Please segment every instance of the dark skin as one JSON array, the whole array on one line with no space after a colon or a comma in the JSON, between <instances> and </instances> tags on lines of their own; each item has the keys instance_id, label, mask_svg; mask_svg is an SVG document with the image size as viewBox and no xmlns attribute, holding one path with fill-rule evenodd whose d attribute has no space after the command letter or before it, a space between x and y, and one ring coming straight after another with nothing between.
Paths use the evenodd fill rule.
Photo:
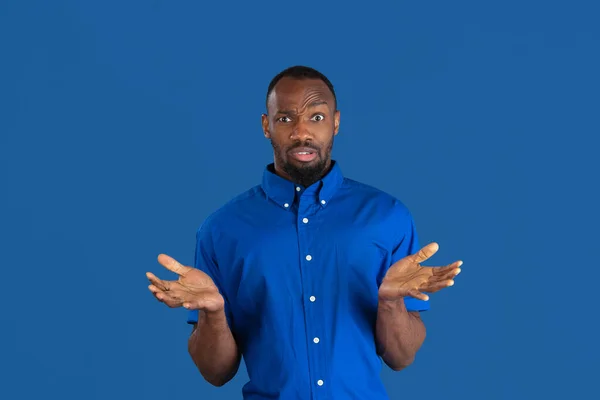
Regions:
<instances>
[{"instance_id":1,"label":"dark skin","mask_svg":"<svg viewBox=\"0 0 600 400\"><path fill-rule=\"evenodd\" d=\"M262 126L265 137L271 141L274 151L275 172L284 178L306 186L315 182L326 174L331 166L331 150L340 125L340 113L336 108L334 96L325 83L319 80L282 78L275 87L268 100L268 114L262 114ZM159 263L180 277L174 281L161 280L152 273L146 273L150 283L149 289L157 300L172 308L179 307L200 311L200 317L189 340L189 351L192 358L207 381L219 387L233 378L238 369L241 357L234 337L227 324L224 312L224 300L216 286L209 276L197 269L184 266L167 255L161 254L158 259ZM390 267L379 288L378 311L376 327L377 352L389 367L397 371L411 364L425 337L425 328L418 312L408 312L403 304L406 297L428 300L427 293L433 293L453 285L463 262L458 261L444 267L428 267L420 265L438 251L438 245L432 242L417 253L403 258Z\"/></svg>"},{"instance_id":2,"label":"dark skin","mask_svg":"<svg viewBox=\"0 0 600 400\"><path fill-rule=\"evenodd\" d=\"M197 368L206 381L215 386L222 386L234 377L238 370L242 358L234 337L227 323L224 308L224 300L217 287L209 276L198 269L180 264L177 260L164 254L160 254L157 261L168 270L177 274L179 279L172 281L163 280L148 271L146 275L150 282L149 289L157 300L172 308L184 307L189 310L199 310L199 318L188 341L188 351Z\"/></svg>"},{"instance_id":3,"label":"dark skin","mask_svg":"<svg viewBox=\"0 0 600 400\"><path fill-rule=\"evenodd\" d=\"M423 343L426 335L426 330L418 312L408 312L404 303L404 298L411 297L421 300L428 300L429 296L425 293L434 293L453 285L455 277L461 272L462 261L457 261L442 267L429 267L421 265L438 251L439 247L437 243L430 243L422 248L416 253L403 258L392 265L388 270L380 286L378 296L378 312L376 327L377 352L391 369L398 371L408 367L414 360L417 352Z\"/></svg>"},{"instance_id":4,"label":"dark skin","mask_svg":"<svg viewBox=\"0 0 600 400\"><path fill-rule=\"evenodd\" d=\"M331 165L331 151L334 137L338 134L340 122L340 112L336 109L335 98L325 83L317 79L301 79L283 78L277 84L268 99L268 114L262 114L262 126L265 137L271 141L274 151L274 163L276 173L284 178L306 186L319 179L328 172ZM307 147L316 153L314 159L307 161L301 161L293 157L293 151L301 147ZM304 183L298 177L303 171L312 176ZM290 170L299 172L291 175Z\"/></svg>"}]
</instances>

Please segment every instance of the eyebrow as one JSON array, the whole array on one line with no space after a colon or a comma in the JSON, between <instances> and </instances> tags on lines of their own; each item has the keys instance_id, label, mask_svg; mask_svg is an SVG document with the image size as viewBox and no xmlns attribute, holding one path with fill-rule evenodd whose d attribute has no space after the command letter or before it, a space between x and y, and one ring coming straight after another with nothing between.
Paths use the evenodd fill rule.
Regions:
<instances>
[{"instance_id":1,"label":"eyebrow","mask_svg":"<svg viewBox=\"0 0 600 400\"><path fill-rule=\"evenodd\" d=\"M327 103L326 101L318 100L309 104L307 108L311 108L322 105L327 105ZM295 111L289 110L279 110L278 109L277 114L295 114Z\"/></svg>"}]
</instances>

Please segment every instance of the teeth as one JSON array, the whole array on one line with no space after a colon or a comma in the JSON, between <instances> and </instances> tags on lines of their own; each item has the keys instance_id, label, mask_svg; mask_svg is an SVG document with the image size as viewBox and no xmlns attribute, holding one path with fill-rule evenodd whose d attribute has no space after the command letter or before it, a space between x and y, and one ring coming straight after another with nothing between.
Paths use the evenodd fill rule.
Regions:
<instances>
[{"instance_id":1,"label":"teeth","mask_svg":"<svg viewBox=\"0 0 600 400\"><path fill-rule=\"evenodd\" d=\"M298 152L298 154L305 155L311 154L308 152Z\"/></svg>"}]
</instances>

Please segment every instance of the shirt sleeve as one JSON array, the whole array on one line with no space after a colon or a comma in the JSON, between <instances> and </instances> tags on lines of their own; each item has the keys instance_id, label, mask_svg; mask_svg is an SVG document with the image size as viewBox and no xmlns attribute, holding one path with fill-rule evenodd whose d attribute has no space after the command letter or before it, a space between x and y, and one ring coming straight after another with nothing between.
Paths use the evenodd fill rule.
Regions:
<instances>
[{"instance_id":1,"label":"shirt sleeve","mask_svg":"<svg viewBox=\"0 0 600 400\"><path fill-rule=\"evenodd\" d=\"M198 229L196 236L196 242L194 262L194 267L202 271L211 277L225 301L225 313L230 329L233 329L233 319L225 288L223 279L221 275L216 257L212 234L206 222ZM187 324L194 324L198 322L199 314L199 310L190 310L187 314Z\"/></svg>"},{"instance_id":2,"label":"shirt sleeve","mask_svg":"<svg viewBox=\"0 0 600 400\"><path fill-rule=\"evenodd\" d=\"M391 262L388 268L396 262L405 257L416 253L419 249L418 236L413 218L409 211L403 206L401 206L402 212L399 220L395 223L399 223L400 229L399 239L392 253ZM403 300L408 311L427 311L430 307L429 301L425 301L411 297L407 297Z\"/></svg>"}]
</instances>

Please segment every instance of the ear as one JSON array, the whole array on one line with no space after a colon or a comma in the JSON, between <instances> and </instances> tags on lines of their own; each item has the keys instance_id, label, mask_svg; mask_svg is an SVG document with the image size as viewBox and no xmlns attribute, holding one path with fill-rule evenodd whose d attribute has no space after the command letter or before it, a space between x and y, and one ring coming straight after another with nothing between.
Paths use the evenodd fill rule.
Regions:
<instances>
[{"instance_id":1,"label":"ear","mask_svg":"<svg viewBox=\"0 0 600 400\"><path fill-rule=\"evenodd\" d=\"M337 135L339 131L340 121L340 112L341 111L337 110L334 115L334 135Z\"/></svg>"},{"instance_id":2,"label":"ear","mask_svg":"<svg viewBox=\"0 0 600 400\"><path fill-rule=\"evenodd\" d=\"M262 126L263 131L265 138L270 139L271 137L271 135L269 129L269 122L268 117L266 114L262 114L261 118Z\"/></svg>"}]
</instances>

